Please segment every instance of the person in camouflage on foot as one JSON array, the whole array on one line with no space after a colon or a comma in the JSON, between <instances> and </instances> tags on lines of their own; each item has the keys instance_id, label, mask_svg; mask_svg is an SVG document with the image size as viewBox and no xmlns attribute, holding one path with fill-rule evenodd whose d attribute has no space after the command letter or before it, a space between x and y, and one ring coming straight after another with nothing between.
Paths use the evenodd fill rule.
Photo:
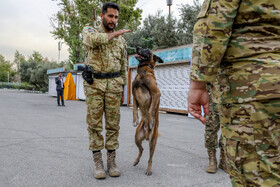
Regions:
<instances>
[{"instance_id":1,"label":"person in camouflage on foot","mask_svg":"<svg viewBox=\"0 0 280 187\"><path fill-rule=\"evenodd\" d=\"M218 93L219 95L218 90L219 86L216 81L213 83L207 83L206 87L209 95L209 115L206 116L205 131L205 149L206 147L208 153L209 163L206 169L206 172L211 173L216 173L217 169L216 150L219 144L220 150L220 157L219 168L223 169L226 173L227 171L226 162L225 157L223 141L223 138L221 134L218 142L218 132L220 128L220 113L218 107L219 100Z\"/></svg>"},{"instance_id":2,"label":"person in camouflage on foot","mask_svg":"<svg viewBox=\"0 0 280 187\"><path fill-rule=\"evenodd\" d=\"M201 107L202 105L206 115L209 115L209 98L206 88L206 82L214 82L217 78L220 86L221 102L220 108L221 116L221 124L222 134L225 139L225 150L228 163L227 164L231 181L233 186L268 186L273 187L280 186L280 72L280 0L205 0L194 28L193 53L191 71L191 84L188 96L188 109L191 114L205 124L205 119L201 114Z\"/></svg>"},{"instance_id":3,"label":"person in camouflage on foot","mask_svg":"<svg viewBox=\"0 0 280 187\"><path fill-rule=\"evenodd\" d=\"M126 71L127 65L126 44L125 40L121 35L131 31L127 30L121 30L115 31L114 29L117 23L120 9L118 5L114 3L105 3L102 8L101 19L101 25L95 29L92 24L87 24L82 30L83 40L86 56L85 65L88 66L91 71L93 77L93 81L84 81L84 89L86 98L87 110L87 115L86 120L88 125L89 143L89 148L93 153L95 166L94 175L95 178L104 178L106 177L103 164L101 150L105 147L108 152L108 171L110 176L119 176L120 172L115 162L116 153L115 151L119 146L118 138L120 126L120 106L123 100L123 88L126 83ZM102 123L103 114L105 114L106 141L104 144L104 139L101 133L103 129L103 121Z\"/></svg>"}]
</instances>

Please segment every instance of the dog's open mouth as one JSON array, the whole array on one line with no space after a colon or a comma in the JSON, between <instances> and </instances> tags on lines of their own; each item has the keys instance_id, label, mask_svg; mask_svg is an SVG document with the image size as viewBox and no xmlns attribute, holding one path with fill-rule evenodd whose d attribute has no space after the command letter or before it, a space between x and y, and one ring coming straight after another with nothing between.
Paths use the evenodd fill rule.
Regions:
<instances>
[{"instance_id":1,"label":"dog's open mouth","mask_svg":"<svg viewBox=\"0 0 280 187\"><path fill-rule=\"evenodd\" d=\"M139 62L143 62L147 60L147 58L141 55L137 54L135 57Z\"/></svg>"},{"instance_id":2,"label":"dog's open mouth","mask_svg":"<svg viewBox=\"0 0 280 187\"><path fill-rule=\"evenodd\" d=\"M145 57L137 54L136 57L137 57L141 59L147 59Z\"/></svg>"}]
</instances>

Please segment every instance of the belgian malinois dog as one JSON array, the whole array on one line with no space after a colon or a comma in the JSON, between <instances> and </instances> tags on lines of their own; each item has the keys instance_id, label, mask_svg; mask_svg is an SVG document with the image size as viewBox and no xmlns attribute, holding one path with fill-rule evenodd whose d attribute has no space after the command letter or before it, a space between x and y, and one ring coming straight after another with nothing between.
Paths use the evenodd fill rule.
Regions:
<instances>
[{"instance_id":1,"label":"belgian malinois dog","mask_svg":"<svg viewBox=\"0 0 280 187\"><path fill-rule=\"evenodd\" d=\"M133 104L133 125L137 127L135 135L135 142L139 150L138 156L134 162L135 167L139 162L143 152L142 142L145 138L149 142L150 154L146 175L152 175L151 167L152 169L152 159L157 141L158 135L158 127L159 125L158 114L161 94L159 89L157 86L156 78L154 72L154 67L156 66L156 62L163 63L163 60L159 57L153 54L150 50L144 49L137 47L136 50L137 55L136 58L139 62L136 76L132 84ZM139 124L138 110L138 106L140 109L142 118Z\"/></svg>"}]
</instances>

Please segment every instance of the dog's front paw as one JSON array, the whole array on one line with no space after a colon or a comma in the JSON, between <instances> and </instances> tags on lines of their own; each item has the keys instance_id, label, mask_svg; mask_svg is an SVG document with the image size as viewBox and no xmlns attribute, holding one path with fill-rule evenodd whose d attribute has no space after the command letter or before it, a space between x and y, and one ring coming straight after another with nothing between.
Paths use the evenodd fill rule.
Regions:
<instances>
[{"instance_id":1,"label":"dog's front paw","mask_svg":"<svg viewBox=\"0 0 280 187\"><path fill-rule=\"evenodd\" d=\"M152 116L150 116L149 119L149 128L152 129L153 129L153 128L155 124L155 118Z\"/></svg>"},{"instance_id":2,"label":"dog's front paw","mask_svg":"<svg viewBox=\"0 0 280 187\"><path fill-rule=\"evenodd\" d=\"M155 124L155 120L153 118L151 121L150 119L149 128L152 129L153 129L153 128Z\"/></svg>"},{"instance_id":3,"label":"dog's front paw","mask_svg":"<svg viewBox=\"0 0 280 187\"><path fill-rule=\"evenodd\" d=\"M156 123L150 123L149 126L150 129L154 129L153 128L155 124Z\"/></svg>"},{"instance_id":4,"label":"dog's front paw","mask_svg":"<svg viewBox=\"0 0 280 187\"><path fill-rule=\"evenodd\" d=\"M134 122L133 123L134 128L135 127L138 126L139 122L140 121L136 121Z\"/></svg>"}]
</instances>

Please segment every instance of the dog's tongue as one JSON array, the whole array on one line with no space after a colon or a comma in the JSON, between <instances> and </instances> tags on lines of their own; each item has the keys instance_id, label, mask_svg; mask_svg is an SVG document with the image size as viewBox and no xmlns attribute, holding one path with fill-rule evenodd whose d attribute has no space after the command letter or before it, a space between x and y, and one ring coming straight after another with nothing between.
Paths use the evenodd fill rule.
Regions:
<instances>
[{"instance_id":1,"label":"dog's tongue","mask_svg":"<svg viewBox=\"0 0 280 187\"><path fill-rule=\"evenodd\" d=\"M140 55L136 55L142 59L144 59L144 57Z\"/></svg>"}]
</instances>

